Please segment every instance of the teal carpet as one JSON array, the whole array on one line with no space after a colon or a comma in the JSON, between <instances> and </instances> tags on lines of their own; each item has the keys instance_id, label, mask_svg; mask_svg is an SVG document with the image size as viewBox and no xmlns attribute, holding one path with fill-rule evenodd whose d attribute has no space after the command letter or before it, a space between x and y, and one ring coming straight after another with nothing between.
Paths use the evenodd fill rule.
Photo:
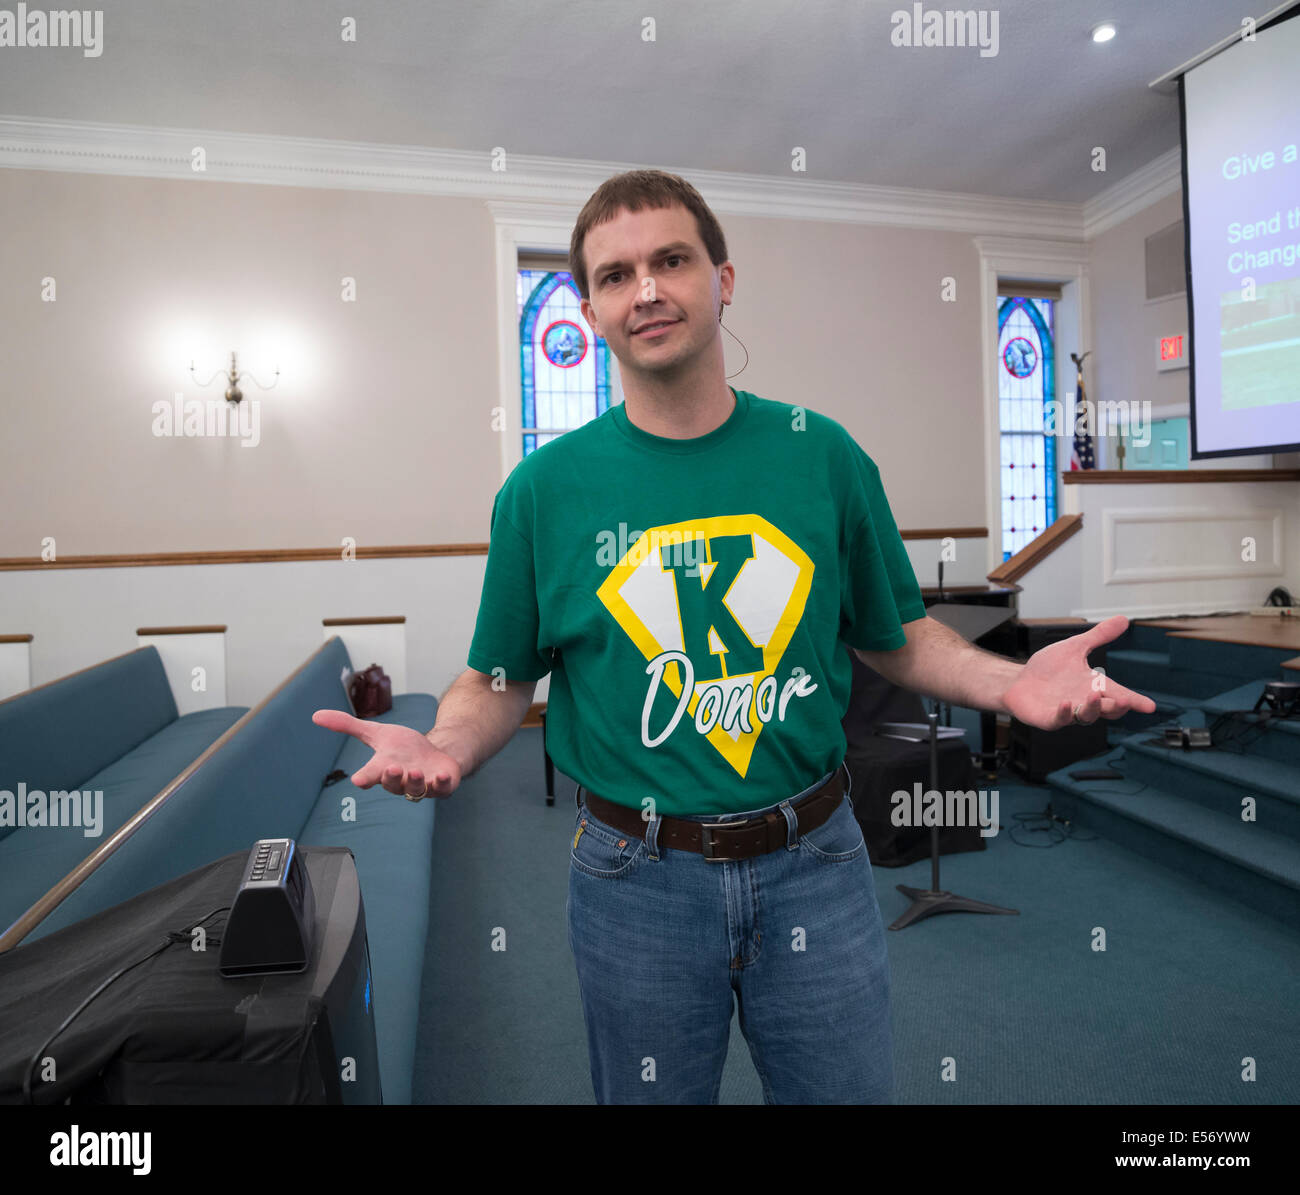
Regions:
<instances>
[{"instance_id":1,"label":"teal carpet","mask_svg":"<svg viewBox=\"0 0 1300 1195\"><path fill-rule=\"evenodd\" d=\"M942 888L1019 910L1019 916L942 915L888 935L898 1104L1289 1104L1300 1102L1300 1038L1295 1013L1300 980L1300 930L1243 905L1194 879L1101 837L1074 837L1044 850L1012 841L1015 814L1043 809L1054 790L1004 775L999 784L1001 833L988 840L989 850L941 858ZM540 730L521 730L506 748L440 807L433 845L434 875L412 1099L424 1104L594 1104L576 975L564 927L574 783L557 775L556 805L545 806ZM730 1104L762 1104L761 1087L735 1018L719 1101ZM929 887L929 862L874 872L885 924L906 910L896 884ZM1045 848L1047 835L1021 829L1014 836ZM953 724L974 725L972 711L956 710ZM1243 1082L1243 1059L1253 1059L1256 1079ZM1106 931L1105 952L1092 948L1097 927Z\"/></svg>"}]
</instances>

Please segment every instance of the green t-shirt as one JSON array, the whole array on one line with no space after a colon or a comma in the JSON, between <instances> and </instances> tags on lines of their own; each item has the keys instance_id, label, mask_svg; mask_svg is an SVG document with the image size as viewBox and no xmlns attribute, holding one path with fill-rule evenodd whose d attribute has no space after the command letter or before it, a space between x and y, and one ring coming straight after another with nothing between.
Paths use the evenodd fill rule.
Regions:
<instances>
[{"instance_id":1,"label":"green t-shirt","mask_svg":"<svg viewBox=\"0 0 1300 1195\"><path fill-rule=\"evenodd\" d=\"M538 680L550 671L546 743L557 768L603 798L638 809L651 796L660 815L729 813L769 806L809 786L841 763L847 744L841 725L851 688L851 660L843 643L864 650L893 650L906 644L902 624L925 617L924 603L873 462L839 423L812 411L735 391L736 405L726 422L704 436L682 440L653 436L630 423L622 404L532 452L513 470L493 503L489 557L468 667L514 681Z\"/></svg>"}]
</instances>

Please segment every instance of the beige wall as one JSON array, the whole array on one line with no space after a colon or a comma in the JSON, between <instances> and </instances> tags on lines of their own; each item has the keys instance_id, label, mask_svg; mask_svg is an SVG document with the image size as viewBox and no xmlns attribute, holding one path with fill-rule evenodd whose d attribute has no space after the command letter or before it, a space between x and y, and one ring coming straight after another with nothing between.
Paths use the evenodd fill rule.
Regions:
<instances>
[{"instance_id":1,"label":"beige wall","mask_svg":"<svg viewBox=\"0 0 1300 1195\"><path fill-rule=\"evenodd\" d=\"M727 217L722 220L736 274L736 299L725 320L749 351L749 364L730 384L772 399L809 406L842 422L879 466L898 523L912 528L983 524L984 463L971 449L982 442L982 410L978 255L971 236L818 222ZM729 375L744 365L744 351L724 333ZM941 301L941 280L949 275L957 280L957 302Z\"/></svg>"},{"instance_id":2,"label":"beige wall","mask_svg":"<svg viewBox=\"0 0 1300 1195\"><path fill-rule=\"evenodd\" d=\"M484 204L474 200L220 183L198 183L0 169L0 211L6 212L6 259L0 309L6 340L3 557L37 555L42 537L55 535L59 554L325 546L351 535L364 545L483 540L500 456L489 420L496 371L495 286L490 273L491 220ZM246 383L246 395L261 399L260 445L247 449L234 440L154 437L152 405L176 392L219 397L224 387L199 391L187 374L191 352L209 352L211 369L263 331L276 346L283 372L278 388L265 394ZM357 302L340 301L342 277L356 278ZM41 279L57 281L57 303L41 302Z\"/></svg>"},{"instance_id":3,"label":"beige wall","mask_svg":"<svg viewBox=\"0 0 1300 1195\"><path fill-rule=\"evenodd\" d=\"M7 340L0 556L36 556L48 535L61 555L337 545L348 535L362 545L483 541L502 469L490 415L498 397L493 223L485 201L474 199L12 170L0 170L0 208L22 236L6 237L0 316ZM723 333L731 383L769 398L808 406L840 420L879 464L898 523L905 528L981 525L985 521L978 256L970 235L730 215L723 217L737 288L725 322L749 352ZM1093 341L1087 376L1093 399L1151 399L1154 414L1185 413L1189 373L1154 370L1155 337L1187 329L1186 299L1145 302L1142 241L1182 215L1175 193L1097 237L1091 246L1090 289ZM153 405L175 394L217 398L219 385L200 391L187 374L191 353L209 374L233 347L250 354L261 336L283 369L275 391L244 390L260 403L260 444L246 449L235 438L155 437ZM957 281L957 302L941 302L941 279ZM356 279L357 302L341 301L342 278ZM45 277L57 282L57 302L40 299ZM1239 462L1267 468L1268 457Z\"/></svg>"},{"instance_id":4,"label":"beige wall","mask_svg":"<svg viewBox=\"0 0 1300 1195\"><path fill-rule=\"evenodd\" d=\"M1145 285L1145 238L1182 218L1182 191L1177 191L1096 237L1090 245L1090 286L1094 337L1093 354L1085 363L1085 383L1089 388L1088 397L1096 401L1150 401L1155 419L1172 408L1176 414L1185 415L1189 396L1189 371L1185 369L1158 373L1155 365L1155 344L1160 335L1187 334L1189 319L1185 294L1147 303Z\"/></svg>"},{"instance_id":5,"label":"beige wall","mask_svg":"<svg viewBox=\"0 0 1300 1195\"><path fill-rule=\"evenodd\" d=\"M12 170L0 170L0 208L23 234L8 241L0 310L6 341L3 556L34 556L52 535L60 555L336 545L347 535L364 544L482 541L501 473L490 415L497 398L493 224L483 200ZM749 363L732 383L769 398L806 405L841 420L880 465L900 524L918 526L983 523L983 466L968 450L980 441L978 259L970 237L832 223L729 217L723 219L737 276L736 300L725 322L749 351ZM235 349L251 354L263 335L283 373L275 391L244 390L260 402L260 444L246 449L234 438L154 437L153 403L183 395L216 398L222 387L199 390L187 373L192 353L205 377ZM743 349L724 333L729 374L745 365ZM957 278L958 303L940 302L940 279ZM357 302L340 301L344 276L356 278ZM40 301L45 277L57 281L57 302Z\"/></svg>"}]
</instances>

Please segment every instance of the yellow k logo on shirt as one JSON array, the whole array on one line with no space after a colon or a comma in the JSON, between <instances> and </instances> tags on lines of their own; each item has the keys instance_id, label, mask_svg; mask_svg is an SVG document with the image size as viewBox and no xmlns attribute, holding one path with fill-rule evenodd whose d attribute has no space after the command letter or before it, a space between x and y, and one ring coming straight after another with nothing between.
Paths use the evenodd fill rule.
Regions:
<instances>
[{"instance_id":1,"label":"yellow k logo on shirt","mask_svg":"<svg viewBox=\"0 0 1300 1195\"><path fill-rule=\"evenodd\" d=\"M642 717L642 742L656 747L676 726L684 711L693 717L696 728L743 778L758 738L775 715L783 720L789 697L811 693L816 687L806 675L790 679L778 699L775 672L802 618L815 569L807 554L775 526L755 514L696 519L650 529L633 544L598 590L599 599L649 663L646 671L652 678ZM662 679L679 702L668 728L652 739L648 725L657 685Z\"/></svg>"}]
</instances>

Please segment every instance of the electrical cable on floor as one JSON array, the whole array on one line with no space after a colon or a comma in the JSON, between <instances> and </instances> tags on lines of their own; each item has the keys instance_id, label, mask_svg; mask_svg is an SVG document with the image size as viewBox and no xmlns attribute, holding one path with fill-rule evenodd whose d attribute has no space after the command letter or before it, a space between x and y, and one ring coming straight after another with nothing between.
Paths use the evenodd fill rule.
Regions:
<instances>
[{"instance_id":1,"label":"electrical cable on floor","mask_svg":"<svg viewBox=\"0 0 1300 1195\"><path fill-rule=\"evenodd\" d=\"M1095 841L1098 835L1081 832L1071 820L1062 817L1054 811L1050 800L1043 810L1013 815L1013 820L1022 823L1039 823L1027 826L1026 833L1050 832L1050 841L1044 842L1023 841L1016 833L1018 827L1012 826L1008 836L1016 845L1039 849L1048 849L1068 839L1079 841ZM1128 796L1134 795L1152 786L1146 782L1141 782L1137 788L1126 791L1102 788L1096 791ZM1124 760L1126 752L1122 747L1119 754L1104 761L1104 765L1113 769L1115 764ZM1113 781L1098 780L1087 783L1099 785L1118 783Z\"/></svg>"},{"instance_id":2,"label":"electrical cable on floor","mask_svg":"<svg viewBox=\"0 0 1300 1195\"><path fill-rule=\"evenodd\" d=\"M1023 827L1011 826L1008 837L1016 845L1034 849L1048 849L1068 839L1083 841L1094 841L1097 835L1080 832L1070 820L1061 817L1052 812L1050 802L1046 809L1034 812L1014 814L1012 820L1023 823L1040 823ZM1026 841L1017 836L1017 830L1023 828L1027 833L1048 832L1051 840L1045 842Z\"/></svg>"}]
</instances>

